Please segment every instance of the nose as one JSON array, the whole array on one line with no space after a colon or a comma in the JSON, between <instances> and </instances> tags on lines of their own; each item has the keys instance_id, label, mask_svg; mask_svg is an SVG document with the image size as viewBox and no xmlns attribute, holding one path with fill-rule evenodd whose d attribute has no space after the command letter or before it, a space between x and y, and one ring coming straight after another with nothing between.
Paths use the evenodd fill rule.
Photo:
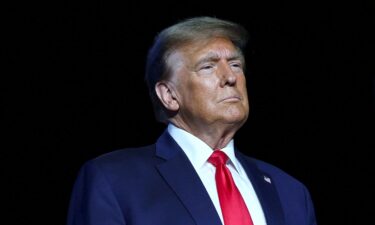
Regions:
<instances>
[{"instance_id":1,"label":"nose","mask_svg":"<svg viewBox=\"0 0 375 225\"><path fill-rule=\"evenodd\" d=\"M237 81L237 77L235 73L232 71L231 66L226 63L223 63L220 67L219 71L220 75L220 79L221 79L220 83L222 87L226 86L226 85L230 86L234 86L235 85Z\"/></svg>"}]
</instances>

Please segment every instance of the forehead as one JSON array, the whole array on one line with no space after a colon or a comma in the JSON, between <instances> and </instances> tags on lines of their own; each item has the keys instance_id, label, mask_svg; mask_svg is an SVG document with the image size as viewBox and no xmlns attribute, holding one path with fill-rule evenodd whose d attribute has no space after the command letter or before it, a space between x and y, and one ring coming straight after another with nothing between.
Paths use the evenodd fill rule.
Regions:
<instances>
[{"instance_id":1,"label":"forehead","mask_svg":"<svg viewBox=\"0 0 375 225\"><path fill-rule=\"evenodd\" d=\"M172 60L172 65L178 61L183 61L186 63L193 63L200 60L204 58L220 59L221 58L241 58L241 54L239 49L229 40L224 38L213 38L211 39L192 43L188 43L180 47L171 54L169 58L170 63Z\"/></svg>"},{"instance_id":2,"label":"forehead","mask_svg":"<svg viewBox=\"0 0 375 225\"><path fill-rule=\"evenodd\" d=\"M229 39L223 38L214 38L204 41L192 42L184 45L171 52L167 57L166 62L168 74L173 71L183 68L194 70L195 67L205 62L218 61L221 59L232 60L240 60L244 65L244 58L239 48L236 47Z\"/></svg>"},{"instance_id":3,"label":"forehead","mask_svg":"<svg viewBox=\"0 0 375 225\"><path fill-rule=\"evenodd\" d=\"M197 57L209 55L218 55L218 54L223 57L225 56L234 54L238 52L237 48L234 45L230 40L223 38L214 38L204 41L187 44L180 49L181 52L191 57Z\"/></svg>"}]
</instances>

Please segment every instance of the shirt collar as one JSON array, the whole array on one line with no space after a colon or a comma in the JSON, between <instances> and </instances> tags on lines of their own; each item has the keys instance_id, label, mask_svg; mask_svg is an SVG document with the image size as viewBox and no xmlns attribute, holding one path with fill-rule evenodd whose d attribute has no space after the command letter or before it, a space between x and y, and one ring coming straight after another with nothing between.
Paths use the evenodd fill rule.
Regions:
<instances>
[{"instance_id":1,"label":"shirt collar","mask_svg":"<svg viewBox=\"0 0 375 225\"><path fill-rule=\"evenodd\" d=\"M205 164L212 153L213 149L200 139L199 138L184 130L175 126L175 125L169 123L167 128L169 133L172 137L182 149L185 153L189 159L195 169L198 170ZM238 164L239 163L235 157L234 148L234 143L233 138L225 147L220 150L226 153L229 159L227 164L230 164L240 173L241 170Z\"/></svg>"}]
</instances>

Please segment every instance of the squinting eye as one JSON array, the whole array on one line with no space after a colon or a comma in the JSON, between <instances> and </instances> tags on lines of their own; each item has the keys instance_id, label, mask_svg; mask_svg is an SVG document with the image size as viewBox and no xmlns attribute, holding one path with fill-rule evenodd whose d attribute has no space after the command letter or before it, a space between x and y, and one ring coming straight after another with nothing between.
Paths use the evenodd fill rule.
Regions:
<instances>
[{"instance_id":1,"label":"squinting eye","mask_svg":"<svg viewBox=\"0 0 375 225\"><path fill-rule=\"evenodd\" d=\"M232 63L231 66L233 69L233 71L239 72L242 71L242 64L238 63Z\"/></svg>"},{"instance_id":2,"label":"squinting eye","mask_svg":"<svg viewBox=\"0 0 375 225\"><path fill-rule=\"evenodd\" d=\"M215 67L214 65L208 64L209 65L205 64L207 65L202 65L199 69L200 72L205 74L209 74L213 72L215 68Z\"/></svg>"},{"instance_id":3,"label":"squinting eye","mask_svg":"<svg viewBox=\"0 0 375 225\"><path fill-rule=\"evenodd\" d=\"M237 67L241 68L241 64L239 63L232 63L231 66L233 67Z\"/></svg>"},{"instance_id":4,"label":"squinting eye","mask_svg":"<svg viewBox=\"0 0 375 225\"><path fill-rule=\"evenodd\" d=\"M209 65L205 65L207 66L203 66L202 65L201 70L208 70L213 68L213 66Z\"/></svg>"},{"instance_id":5,"label":"squinting eye","mask_svg":"<svg viewBox=\"0 0 375 225\"><path fill-rule=\"evenodd\" d=\"M212 74L215 70L216 66L212 64L207 64L200 66L198 70L199 73L203 75L204 74L209 75L207 74Z\"/></svg>"}]
</instances>

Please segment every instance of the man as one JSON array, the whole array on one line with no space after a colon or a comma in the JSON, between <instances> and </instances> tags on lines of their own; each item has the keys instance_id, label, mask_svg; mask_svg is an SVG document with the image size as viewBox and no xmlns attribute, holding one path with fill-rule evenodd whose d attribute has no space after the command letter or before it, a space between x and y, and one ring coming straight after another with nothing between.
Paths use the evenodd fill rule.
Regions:
<instances>
[{"instance_id":1,"label":"man","mask_svg":"<svg viewBox=\"0 0 375 225\"><path fill-rule=\"evenodd\" d=\"M182 21L164 30L157 36L153 45L149 52L146 71L146 79L154 106L156 119L169 125L154 145L115 151L89 161L82 168L76 182L72 196L67 225L217 225L221 224L230 225L316 225L313 205L307 189L302 184L279 169L266 163L246 156L235 150L233 139L236 132L246 121L249 113L249 108L244 70L245 62L243 52L247 39L247 31L238 24L210 17L197 17Z\"/></svg>"}]
</instances>

